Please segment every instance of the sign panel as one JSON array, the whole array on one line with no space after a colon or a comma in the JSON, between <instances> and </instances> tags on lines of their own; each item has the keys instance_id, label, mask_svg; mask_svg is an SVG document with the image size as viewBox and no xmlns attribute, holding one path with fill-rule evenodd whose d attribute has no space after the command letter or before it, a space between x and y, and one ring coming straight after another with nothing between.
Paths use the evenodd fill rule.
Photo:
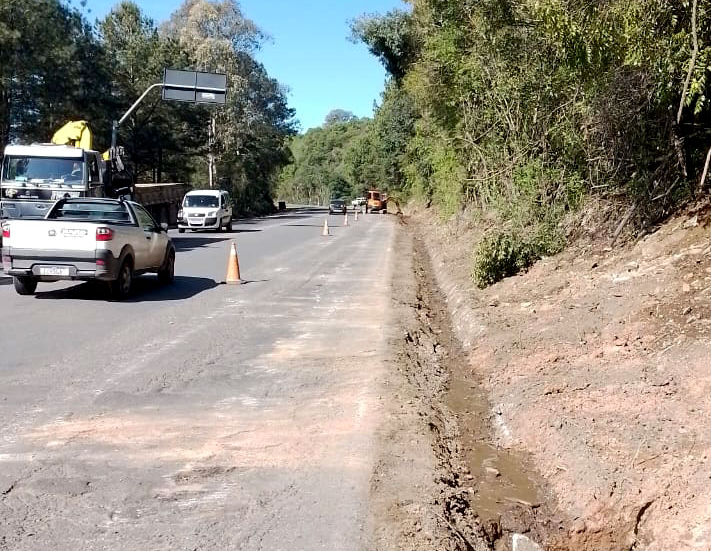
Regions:
<instances>
[{"instance_id":1,"label":"sign panel","mask_svg":"<svg viewBox=\"0 0 711 551\"><path fill-rule=\"evenodd\" d=\"M226 99L227 76L222 74L166 69L164 73L163 100L184 101L198 103L224 104Z\"/></svg>"}]
</instances>

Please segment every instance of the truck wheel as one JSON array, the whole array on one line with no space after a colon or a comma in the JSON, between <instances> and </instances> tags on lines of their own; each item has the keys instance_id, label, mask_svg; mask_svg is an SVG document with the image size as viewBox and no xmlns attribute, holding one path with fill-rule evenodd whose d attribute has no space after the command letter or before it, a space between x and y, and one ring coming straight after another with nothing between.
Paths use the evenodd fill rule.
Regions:
<instances>
[{"instance_id":1,"label":"truck wheel","mask_svg":"<svg viewBox=\"0 0 711 551\"><path fill-rule=\"evenodd\" d=\"M178 230L180 234L181 234L185 233L185 229L183 228L179 228Z\"/></svg>"},{"instance_id":2,"label":"truck wheel","mask_svg":"<svg viewBox=\"0 0 711 551\"><path fill-rule=\"evenodd\" d=\"M229 233L230 232L232 231L232 221L230 217L225 225L224 230L224 231Z\"/></svg>"},{"instance_id":3,"label":"truck wheel","mask_svg":"<svg viewBox=\"0 0 711 551\"><path fill-rule=\"evenodd\" d=\"M157 273L158 280L160 284L165 285L173 284L174 280L175 252L170 251L167 257L164 265Z\"/></svg>"},{"instance_id":4,"label":"truck wheel","mask_svg":"<svg viewBox=\"0 0 711 551\"><path fill-rule=\"evenodd\" d=\"M125 259L121 265L119 270L117 280L110 282L110 287L111 297L115 300L121 300L126 298L130 293L132 285L133 273L132 265L130 259Z\"/></svg>"},{"instance_id":5,"label":"truck wheel","mask_svg":"<svg viewBox=\"0 0 711 551\"><path fill-rule=\"evenodd\" d=\"M32 295L35 293L38 281L31 277L13 277L13 281L14 287L16 291L19 295Z\"/></svg>"}]
</instances>

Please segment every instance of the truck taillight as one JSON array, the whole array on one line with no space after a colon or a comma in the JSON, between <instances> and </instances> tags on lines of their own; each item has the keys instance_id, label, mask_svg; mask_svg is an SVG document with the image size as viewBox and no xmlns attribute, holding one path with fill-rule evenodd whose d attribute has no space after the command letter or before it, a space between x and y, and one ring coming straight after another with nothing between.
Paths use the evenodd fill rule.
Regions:
<instances>
[{"instance_id":1,"label":"truck taillight","mask_svg":"<svg viewBox=\"0 0 711 551\"><path fill-rule=\"evenodd\" d=\"M96 242L102 241L100 242L111 241L113 238L113 232L110 228L104 227L98 227L96 230Z\"/></svg>"},{"instance_id":2,"label":"truck taillight","mask_svg":"<svg viewBox=\"0 0 711 551\"><path fill-rule=\"evenodd\" d=\"M10 238L10 228L8 224L2 226L2 237L5 238Z\"/></svg>"}]
</instances>

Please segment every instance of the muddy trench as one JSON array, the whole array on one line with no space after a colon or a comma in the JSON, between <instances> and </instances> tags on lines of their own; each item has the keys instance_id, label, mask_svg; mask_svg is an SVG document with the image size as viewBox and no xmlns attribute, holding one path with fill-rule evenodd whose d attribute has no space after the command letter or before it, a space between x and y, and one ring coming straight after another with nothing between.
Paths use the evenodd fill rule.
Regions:
<instances>
[{"instance_id":1,"label":"muddy trench","mask_svg":"<svg viewBox=\"0 0 711 551\"><path fill-rule=\"evenodd\" d=\"M452 550L502 550L527 551L542 549L566 550L565 523L555 507L555 502L526 457L495 447L492 435L495 411L478 383L476 374L454 333L448 308L433 277L429 258L424 243L415 236L413 240L413 265L416 289L414 308L415 316L404 334L403 361L409 381L419 392L433 437L442 494L436 501L441 507L441 527L451 533Z\"/></svg>"}]
</instances>

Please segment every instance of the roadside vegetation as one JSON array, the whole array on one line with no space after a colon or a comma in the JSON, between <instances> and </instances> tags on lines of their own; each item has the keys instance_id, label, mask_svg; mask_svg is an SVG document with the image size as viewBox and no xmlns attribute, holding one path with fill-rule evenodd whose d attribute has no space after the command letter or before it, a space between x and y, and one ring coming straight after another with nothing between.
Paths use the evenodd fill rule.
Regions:
<instances>
[{"instance_id":1,"label":"roadside vegetation","mask_svg":"<svg viewBox=\"0 0 711 551\"><path fill-rule=\"evenodd\" d=\"M345 122L362 133L348 148L358 150L372 172L362 173L367 183L434 208L444 220L464 212L488 230L475 250L472 273L482 287L527 267L539 258L562 250L568 237L562 221L571 220L592 195L607 207L597 215L605 218L613 238L625 230L646 230L706 190L702 176L711 143L709 76L711 64L711 12L707 3L694 0L613 0L605 3L570 0L410 0L411 9L361 17L352 23L353 39L362 41L389 71L389 81L372 121ZM291 190L307 182L298 173L310 140L306 136L296 139L302 150L286 180Z\"/></svg>"},{"instance_id":2,"label":"roadside vegetation","mask_svg":"<svg viewBox=\"0 0 711 551\"><path fill-rule=\"evenodd\" d=\"M164 67L228 73L228 104L223 107L207 107L161 101L158 91L120 129L119 144L124 146L137 182L186 182L198 187L208 186L208 155L214 156L213 182L232 193L240 209L261 213L273 209L273 193L279 171L290 159L285 140L295 133L295 123L282 86L253 57L266 37L256 24L244 16L236 0L188 0L166 21L158 23L146 16L135 2L119 2L104 19L91 23L86 12L59 0L3 0L0 4L0 148L11 142L48 142L54 132L68 120L87 120L95 136L95 148L102 150L109 147L111 120L117 118L152 84L162 81Z\"/></svg>"},{"instance_id":3,"label":"roadside vegetation","mask_svg":"<svg viewBox=\"0 0 711 551\"><path fill-rule=\"evenodd\" d=\"M404 153L411 133L415 114L412 105L401 101L408 101L407 97L386 92L374 118L358 118L348 111L337 109L328 114L322 126L295 137L291 140L292 163L282 171L279 184L279 195L289 201L323 204L333 197L344 198L363 196L368 189L385 187L394 191L404 189Z\"/></svg>"}]
</instances>

